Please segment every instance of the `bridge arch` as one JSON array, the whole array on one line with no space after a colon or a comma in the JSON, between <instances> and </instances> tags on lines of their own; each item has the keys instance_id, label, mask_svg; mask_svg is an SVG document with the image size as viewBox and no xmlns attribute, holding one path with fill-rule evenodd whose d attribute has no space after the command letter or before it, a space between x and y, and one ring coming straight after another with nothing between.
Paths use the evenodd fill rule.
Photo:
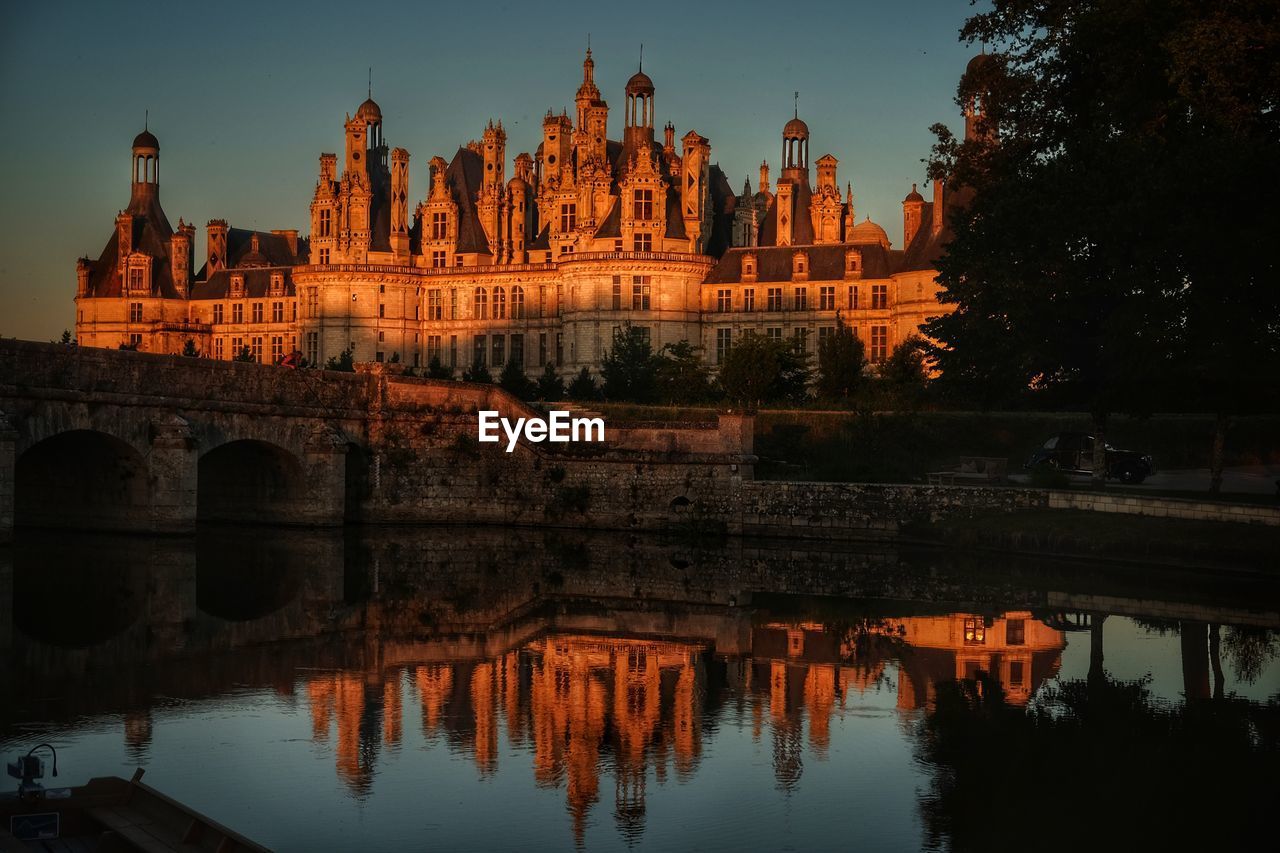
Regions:
<instances>
[{"instance_id":1,"label":"bridge arch","mask_svg":"<svg viewBox=\"0 0 1280 853\"><path fill-rule=\"evenodd\" d=\"M294 454L276 444L256 439L239 439L216 446L199 456L197 479L197 518L201 521L225 521L280 524L296 523L306 515L306 477L302 464Z\"/></svg>"},{"instance_id":2,"label":"bridge arch","mask_svg":"<svg viewBox=\"0 0 1280 853\"><path fill-rule=\"evenodd\" d=\"M150 490L147 461L132 445L112 435L92 429L76 429L55 434L32 445L17 457L15 467L14 511L16 525L38 527L69 527L85 529L143 529L149 524Z\"/></svg>"}]
</instances>

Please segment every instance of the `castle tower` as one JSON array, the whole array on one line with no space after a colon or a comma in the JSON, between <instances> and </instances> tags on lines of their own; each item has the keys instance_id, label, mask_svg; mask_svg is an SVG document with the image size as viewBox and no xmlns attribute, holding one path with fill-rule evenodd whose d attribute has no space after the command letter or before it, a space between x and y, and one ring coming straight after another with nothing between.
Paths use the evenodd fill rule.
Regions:
<instances>
[{"instance_id":1,"label":"castle tower","mask_svg":"<svg viewBox=\"0 0 1280 853\"><path fill-rule=\"evenodd\" d=\"M709 141L691 129L682 139L683 149L682 165L683 179L681 183L682 215L685 225L685 232L690 241L690 250L694 252L704 252L710 229L711 211L708 180L710 147Z\"/></svg>"},{"instance_id":2,"label":"castle tower","mask_svg":"<svg viewBox=\"0 0 1280 853\"><path fill-rule=\"evenodd\" d=\"M132 149L131 196L129 208L130 212L145 212L151 200L158 199L159 144L157 138L146 129L133 140Z\"/></svg>"},{"instance_id":3,"label":"castle tower","mask_svg":"<svg viewBox=\"0 0 1280 853\"><path fill-rule=\"evenodd\" d=\"M972 92L965 100L963 107L965 126L965 140L970 141L982 138L993 142L998 132L993 124L988 121L985 111L985 96ZM982 53L970 59L966 66L965 78L975 77L974 82L980 83L992 67L993 58L989 55Z\"/></svg>"},{"instance_id":4,"label":"castle tower","mask_svg":"<svg viewBox=\"0 0 1280 853\"><path fill-rule=\"evenodd\" d=\"M593 79L594 63L589 47L583 65L584 80L577 92L575 100L577 112L577 128L574 134L574 147L578 166L592 159L602 162L606 159L608 106L606 102L601 99L600 92Z\"/></svg>"},{"instance_id":5,"label":"castle tower","mask_svg":"<svg viewBox=\"0 0 1280 853\"><path fill-rule=\"evenodd\" d=\"M206 226L207 244L207 250L206 271L208 276L227 267L227 240L229 228L227 220L215 219L209 221Z\"/></svg>"},{"instance_id":6,"label":"castle tower","mask_svg":"<svg viewBox=\"0 0 1280 853\"><path fill-rule=\"evenodd\" d=\"M810 200L810 212L815 244L832 244L840 242L841 237L842 201L837 182L838 160L830 154L825 154L816 161L817 171L817 185Z\"/></svg>"},{"instance_id":7,"label":"castle tower","mask_svg":"<svg viewBox=\"0 0 1280 853\"><path fill-rule=\"evenodd\" d=\"M798 181L808 182L808 165L809 131L806 123L798 118L798 110L793 119L787 122L783 130L783 170L782 177Z\"/></svg>"},{"instance_id":8,"label":"castle tower","mask_svg":"<svg viewBox=\"0 0 1280 853\"><path fill-rule=\"evenodd\" d=\"M408 169L410 156L407 150L397 147L391 153L391 198L390 247L397 263L408 263L410 258L408 214L408 198L409 178Z\"/></svg>"},{"instance_id":9,"label":"castle tower","mask_svg":"<svg viewBox=\"0 0 1280 853\"><path fill-rule=\"evenodd\" d=\"M628 80L625 90L626 103L625 110L625 125L623 143L626 150L633 151L654 141L654 98L655 88L650 78L640 70ZM674 137L674 128L670 134Z\"/></svg>"},{"instance_id":10,"label":"castle tower","mask_svg":"<svg viewBox=\"0 0 1280 853\"><path fill-rule=\"evenodd\" d=\"M904 248L909 246L921 226L924 202L923 196L917 191L917 185L913 183L911 192L905 197L902 203L903 209L903 220Z\"/></svg>"},{"instance_id":11,"label":"castle tower","mask_svg":"<svg viewBox=\"0 0 1280 853\"><path fill-rule=\"evenodd\" d=\"M543 138L541 160L541 175L543 180L554 183L559 177L562 169L568 161L572 150L572 125L567 115L556 115L549 111L543 121Z\"/></svg>"},{"instance_id":12,"label":"castle tower","mask_svg":"<svg viewBox=\"0 0 1280 853\"><path fill-rule=\"evenodd\" d=\"M180 219L178 227L170 239L170 253L171 273L174 285L180 296L186 298L189 293L191 277L192 253L194 242L194 227Z\"/></svg>"}]
</instances>

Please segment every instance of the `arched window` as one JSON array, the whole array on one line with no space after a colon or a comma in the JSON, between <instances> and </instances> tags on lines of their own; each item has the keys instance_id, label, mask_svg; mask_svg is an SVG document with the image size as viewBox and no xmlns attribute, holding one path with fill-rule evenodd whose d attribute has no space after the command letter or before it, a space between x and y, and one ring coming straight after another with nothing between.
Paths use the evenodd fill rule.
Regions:
<instances>
[{"instance_id":1,"label":"arched window","mask_svg":"<svg viewBox=\"0 0 1280 853\"><path fill-rule=\"evenodd\" d=\"M512 288L511 307L511 315L512 319L524 319L525 315L524 311L525 307L525 296L523 288L517 285Z\"/></svg>"},{"instance_id":2,"label":"arched window","mask_svg":"<svg viewBox=\"0 0 1280 853\"><path fill-rule=\"evenodd\" d=\"M487 319L487 295L484 287L476 287L474 293L473 317L477 319Z\"/></svg>"},{"instance_id":3,"label":"arched window","mask_svg":"<svg viewBox=\"0 0 1280 853\"><path fill-rule=\"evenodd\" d=\"M494 288L493 301L493 315L494 319L505 319L506 315L506 293L503 287L499 286Z\"/></svg>"}]
</instances>

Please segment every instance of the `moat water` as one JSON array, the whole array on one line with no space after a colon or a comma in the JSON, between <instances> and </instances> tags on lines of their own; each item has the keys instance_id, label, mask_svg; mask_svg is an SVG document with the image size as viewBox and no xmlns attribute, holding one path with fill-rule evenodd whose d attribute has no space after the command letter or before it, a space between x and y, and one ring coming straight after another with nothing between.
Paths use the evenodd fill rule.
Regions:
<instances>
[{"instance_id":1,"label":"moat water","mask_svg":"<svg viewBox=\"0 0 1280 853\"><path fill-rule=\"evenodd\" d=\"M0 750L6 760L45 740L58 749L60 786L145 768L147 783L275 850L745 850L1252 849L1280 796L1280 584L1261 575L1203 576L1121 566L894 548L753 541L696 542L586 533L436 528L329 531L207 528L194 539L23 533L0 557Z\"/></svg>"}]
</instances>

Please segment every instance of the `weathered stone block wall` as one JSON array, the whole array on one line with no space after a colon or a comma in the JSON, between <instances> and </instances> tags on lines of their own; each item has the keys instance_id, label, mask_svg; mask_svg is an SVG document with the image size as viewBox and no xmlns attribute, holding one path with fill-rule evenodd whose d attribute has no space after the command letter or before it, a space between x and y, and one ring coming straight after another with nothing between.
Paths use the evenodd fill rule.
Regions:
<instances>
[{"instance_id":1,"label":"weathered stone block wall","mask_svg":"<svg viewBox=\"0 0 1280 853\"><path fill-rule=\"evenodd\" d=\"M1113 494L1086 493L1055 490L1048 494L1048 506L1054 508L1141 515L1166 518L1259 524L1270 526L1280 526L1280 507L1249 504L1230 504L1182 499Z\"/></svg>"}]
</instances>

